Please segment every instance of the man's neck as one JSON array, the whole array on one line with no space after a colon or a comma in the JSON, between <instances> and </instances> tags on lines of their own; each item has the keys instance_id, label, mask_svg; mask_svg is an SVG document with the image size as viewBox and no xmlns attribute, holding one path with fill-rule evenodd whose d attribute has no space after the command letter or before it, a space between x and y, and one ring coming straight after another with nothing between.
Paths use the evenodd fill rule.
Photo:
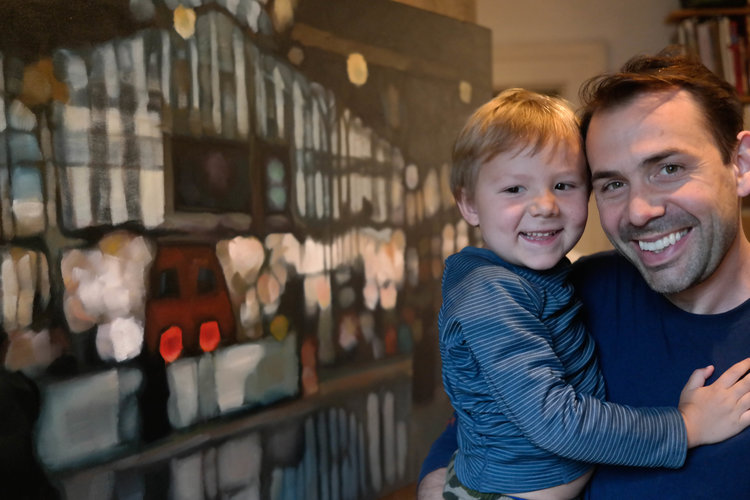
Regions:
<instances>
[{"instance_id":1,"label":"man's neck","mask_svg":"<svg viewBox=\"0 0 750 500\"><path fill-rule=\"evenodd\" d=\"M676 294L666 295L666 298L678 307L688 312L696 314L718 314L729 311L739 306L750 298L750 244L740 229L737 240L727 253L715 271L709 278L698 284Z\"/></svg>"}]
</instances>

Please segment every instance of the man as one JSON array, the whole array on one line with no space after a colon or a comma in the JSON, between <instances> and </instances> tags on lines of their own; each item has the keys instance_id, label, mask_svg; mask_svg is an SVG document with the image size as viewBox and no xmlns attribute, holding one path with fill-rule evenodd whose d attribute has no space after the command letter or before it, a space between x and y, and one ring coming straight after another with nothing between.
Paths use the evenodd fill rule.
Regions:
<instances>
[{"instance_id":1,"label":"man","mask_svg":"<svg viewBox=\"0 0 750 500\"><path fill-rule=\"evenodd\" d=\"M717 375L750 353L750 247L741 227L741 198L750 193L750 132L742 131L742 107L735 90L698 63L666 54L655 57L639 57L628 62L620 73L596 77L583 88L582 130L602 227L617 251L587 258L576 263L574 280L586 310L586 322L596 340L609 401L638 406L675 406L683 383L693 369L713 363ZM750 498L750 431L719 444L692 449L683 468L676 470L600 466L586 491L588 499L651 498ZM441 471L433 471L420 486L420 498L437 498L442 488ZM450 451L451 427L436 444ZM427 470L440 465L432 455L426 462Z\"/></svg>"}]
</instances>

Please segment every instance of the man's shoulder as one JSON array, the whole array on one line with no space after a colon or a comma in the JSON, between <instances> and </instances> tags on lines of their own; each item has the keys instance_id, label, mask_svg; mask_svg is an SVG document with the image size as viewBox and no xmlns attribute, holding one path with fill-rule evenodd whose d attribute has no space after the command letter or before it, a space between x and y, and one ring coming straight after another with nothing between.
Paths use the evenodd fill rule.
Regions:
<instances>
[{"instance_id":1,"label":"man's shoulder","mask_svg":"<svg viewBox=\"0 0 750 500\"><path fill-rule=\"evenodd\" d=\"M632 273L637 271L631 263L614 250L609 250L581 257L572 264L572 274L576 276L595 276L606 275L619 272Z\"/></svg>"},{"instance_id":2,"label":"man's shoulder","mask_svg":"<svg viewBox=\"0 0 750 500\"><path fill-rule=\"evenodd\" d=\"M573 263L570 275L570 280L579 291L614 288L619 286L638 287L646 284L636 268L616 251L612 250L598 253L583 257Z\"/></svg>"},{"instance_id":3,"label":"man's shoulder","mask_svg":"<svg viewBox=\"0 0 750 500\"><path fill-rule=\"evenodd\" d=\"M574 268L584 268L595 267L605 265L607 266L612 265L618 265L622 262L627 263L627 260L615 250L608 250L599 252L581 257L572 264Z\"/></svg>"}]
</instances>

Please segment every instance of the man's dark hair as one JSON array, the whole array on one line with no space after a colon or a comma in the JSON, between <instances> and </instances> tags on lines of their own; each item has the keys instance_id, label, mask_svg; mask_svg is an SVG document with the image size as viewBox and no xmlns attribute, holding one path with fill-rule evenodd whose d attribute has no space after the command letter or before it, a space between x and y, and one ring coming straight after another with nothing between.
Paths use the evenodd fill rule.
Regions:
<instances>
[{"instance_id":1,"label":"man's dark hair","mask_svg":"<svg viewBox=\"0 0 750 500\"><path fill-rule=\"evenodd\" d=\"M653 56L637 56L626 62L619 72L597 76L585 82L580 91L582 105L581 116L581 131L585 142L587 132L592 116L597 112L612 109L628 103L636 97L645 93L678 89L682 89L688 91L700 107L707 129L713 136L725 164L731 161L737 142L737 136L743 129L743 110L736 88L712 72L702 64L695 57L684 55L679 47L670 47Z\"/></svg>"}]
</instances>

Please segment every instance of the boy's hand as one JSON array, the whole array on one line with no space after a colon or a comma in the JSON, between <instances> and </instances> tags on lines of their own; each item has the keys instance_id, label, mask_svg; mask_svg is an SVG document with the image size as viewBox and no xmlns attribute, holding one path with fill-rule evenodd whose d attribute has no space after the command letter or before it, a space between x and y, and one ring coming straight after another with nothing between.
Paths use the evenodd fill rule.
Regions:
<instances>
[{"instance_id":1,"label":"boy's hand","mask_svg":"<svg viewBox=\"0 0 750 500\"><path fill-rule=\"evenodd\" d=\"M687 432L688 448L706 444L717 443L735 435L750 425L750 376L744 377L750 369L750 357L737 363L727 370L711 385L703 386L714 370L713 366L695 370L682 390L678 407L683 417Z\"/></svg>"}]
</instances>

